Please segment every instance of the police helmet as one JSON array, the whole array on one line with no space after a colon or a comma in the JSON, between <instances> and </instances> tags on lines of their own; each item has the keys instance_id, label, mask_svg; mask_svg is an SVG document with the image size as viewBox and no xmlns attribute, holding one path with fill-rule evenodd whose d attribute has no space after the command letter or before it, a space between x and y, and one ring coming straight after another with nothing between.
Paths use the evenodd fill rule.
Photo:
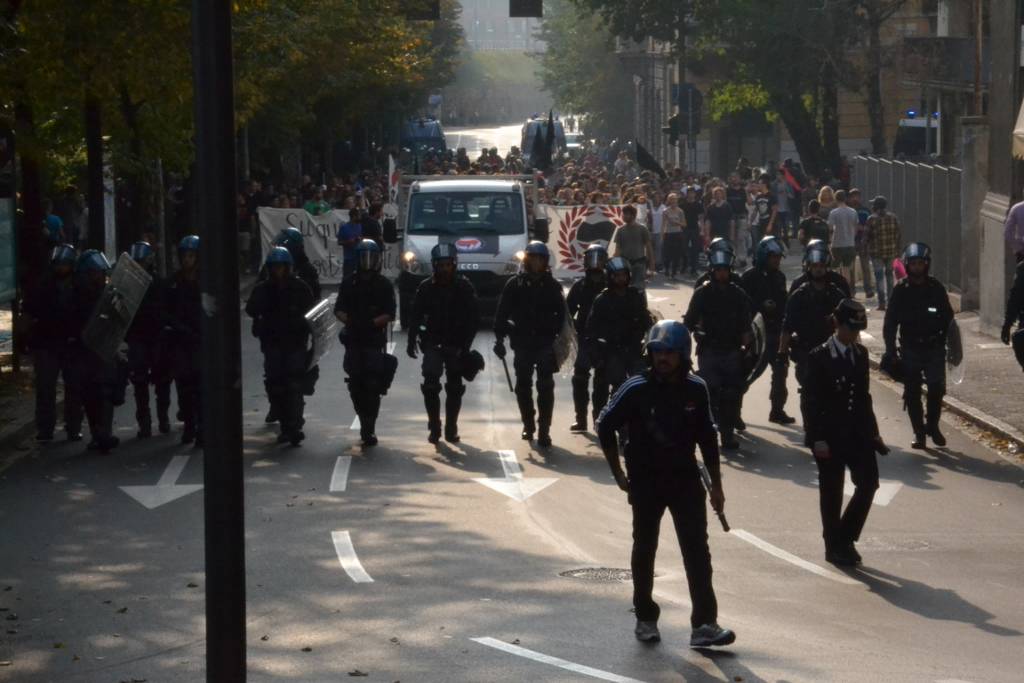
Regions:
<instances>
[{"instance_id":1,"label":"police helmet","mask_svg":"<svg viewBox=\"0 0 1024 683\"><path fill-rule=\"evenodd\" d=\"M458 253L456 247L450 243L439 243L431 249L431 262L436 270L439 262L446 260L450 261L456 265L458 261Z\"/></svg>"},{"instance_id":2,"label":"police helmet","mask_svg":"<svg viewBox=\"0 0 1024 683\"><path fill-rule=\"evenodd\" d=\"M871 209L875 211L884 211L887 207L887 198L881 195L878 195L871 200Z\"/></svg>"},{"instance_id":3,"label":"police helmet","mask_svg":"<svg viewBox=\"0 0 1024 683\"><path fill-rule=\"evenodd\" d=\"M609 280L617 273L625 273L631 278L631 270L629 265L623 257L616 256L607 261L605 268L606 275L608 276Z\"/></svg>"},{"instance_id":4,"label":"police helmet","mask_svg":"<svg viewBox=\"0 0 1024 683\"><path fill-rule=\"evenodd\" d=\"M850 329L856 331L860 331L866 329L867 325L867 313L863 304L851 298L845 298L840 301L835 310L834 314L837 324L844 325Z\"/></svg>"},{"instance_id":5,"label":"police helmet","mask_svg":"<svg viewBox=\"0 0 1024 683\"><path fill-rule=\"evenodd\" d=\"M770 255L785 256L785 248L780 239L776 236L766 236L758 243L754 257L755 265L759 267L764 267Z\"/></svg>"},{"instance_id":6,"label":"police helmet","mask_svg":"<svg viewBox=\"0 0 1024 683\"><path fill-rule=\"evenodd\" d=\"M130 257L137 263L148 266L154 257L155 253L152 247L148 242L140 240L132 244L129 250Z\"/></svg>"},{"instance_id":7,"label":"police helmet","mask_svg":"<svg viewBox=\"0 0 1024 683\"><path fill-rule=\"evenodd\" d=\"M538 240L534 240L529 242L525 249L525 256L536 255L541 256L547 261L550 257L550 253L546 244Z\"/></svg>"},{"instance_id":8,"label":"police helmet","mask_svg":"<svg viewBox=\"0 0 1024 683\"><path fill-rule=\"evenodd\" d=\"M708 263L709 269L713 270L719 268L732 268L735 260L735 255L732 251L719 250L709 252L708 257Z\"/></svg>"},{"instance_id":9,"label":"police helmet","mask_svg":"<svg viewBox=\"0 0 1024 683\"><path fill-rule=\"evenodd\" d=\"M280 246L276 246L271 248L267 255L265 262L267 267L271 267L275 265L282 265L292 266L294 262L293 258L290 252L286 247Z\"/></svg>"},{"instance_id":10,"label":"police helmet","mask_svg":"<svg viewBox=\"0 0 1024 683\"><path fill-rule=\"evenodd\" d=\"M78 254L75 248L68 244L62 244L53 248L50 258L50 263L55 266L60 265L74 265L78 257Z\"/></svg>"},{"instance_id":11,"label":"police helmet","mask_svg":"<svg viewBox=\"0 0 1024 683\"><path fill-rule=\"evenodd\" d=\"M90 249L82 253L79 257L76 264L76 272L81 273L95 271L110 272L111 266L107 258L103 252L95 249Z\"/></svg>"},{"instance_id":12,"label":"police helmet","mask_svg":"<svg viewBox=\"0 0 1024 683\"><path fill-rule=\"evenodd\" d=\"M710 241L708 248L708 252L711 253L717 251L724 251L735 254L735 249L732 243L727 239L723 237L717 237Z\"/></svg>"},{"instance_id":13,"label":"police helmet","mask_svg":"<svg viewBox=\"0 0 1024 683\"><path fill-rule=\"evenodd\" d=\"M920 259L930 266L931 260L931 251L929 246L922 242L912 242L906 246L902 256L902 261L905 267L908 265L911 260Z\"/></svg>"},{"instance_id":14,"label":"police helmet","mask_svg":"<svg viewBox=\"0 0 1024 683\"><path fill-rule=\"evenodd\" d=\"M646 352L663 351L676 351L683 357L684 361L689 361L691 350L691 340L689 330L682 322L674 320L661 320L654 324L648 333L645 345Z\"/></svg>"},{"instance_id":15,"label":"police helmet","mask_svg":"<svg viewBox=\"0 0 1024 683\"><path fill-rule=\"evenodd\" d=\"M381 251L380 247L374 240L368 239L364 239L356 246L356 253L359 271L365 272L374 271L379 271L381 267Z\"/></svg>"},{"instance_id":16,"label":"police helmet","mask_svg":"<svg viewBox=\"0 0 1024 683\"><path fill-rule=\"evenodd\" d=\"M198 252L200 245L200 238L196 235L188 235L181 239L178 245L178 250L179 254L188 251L194 251Z\"/></svg>"},{"instance_id":17,"label":"police helmet","mask_svg":"<svg viewBox=\"0 0 1024 683\"><path fill-rule=\"evenodd\" d=\"M304 239L301 231L293 227L289 227L281 230L274 240L273 244L277 246L284 247L290 250L303 247Z\"/></svg>"},{"instance_id":18,"label":"police helmet","mask_svg":"<svg viewBox=\"0 0 1024 683\"><path fill-rule=\"evenodd\" d=\"M804 265L808 266L815 263L822 263L827 267L831 265L832 257L829 249L824 241L819 239L808 241L803 258Z\"/></svg>"},{"instance_id":19,"label":"police helmet","mask_svg":"<svg viewBox=\"0 0 1024 683\"><path fill-rule=\"evenodd\" d=\"M591 244L586 250L583 261L585 271L603 270L608 262L608 251L602 244Z\"/></svg>"}]
</instances>

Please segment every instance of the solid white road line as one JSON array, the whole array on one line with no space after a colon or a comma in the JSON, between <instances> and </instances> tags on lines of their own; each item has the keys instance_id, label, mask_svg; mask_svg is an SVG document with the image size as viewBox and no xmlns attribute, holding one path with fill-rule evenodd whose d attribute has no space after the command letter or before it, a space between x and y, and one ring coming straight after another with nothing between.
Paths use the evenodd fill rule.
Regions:
<instances>
[{"instance_id":1,"label":"solid white road line","mask_svg":"<svg viewBox=\"0 0 1024 683\"><path fill-rule=\"evenodd\" d=\"M477 482L520 502L524 502L533 495L553 484L558 479L552 478L539 478L525 479L514 450L499 450L498 454L504 475L502 479L492 478L474 478Z\"/></svg>"},{"instance_id":2,"label":"solid white road line","mask_svg":"<svg viewBox=\"0 0 1024 683\"><path fill-rule=\"evenodd\" d=\"M982 343L976 344L977 348L984 350L1002 349L1007 347L999 341L994 343Z\"/></svg>"},{"instance_id":3,"label":"solid white road line","mask_svg":"<svg viewBox=\"0 0 1024 683\"><path fill-rule=\"evenodd\" d=\"M346 491L348 478L352 459L351 456L337 456L331 479L329 492L342 492Z\"/></svg>"},{"instance_id":4,"label":"solid white road line","mask_svg":"<svg viewBox=\"0 0 1024 683\"><path fill-rule=\"evenodd\" d=\"M744 530L733 528L729 535L737 537L766 552L771 555L788 562L807 571L840 583L851 585L863 585L858 581L843 574L826 569L798 557L767 542Z\"/></svg>"},{"instance_id":5,"label":"solid white road line","mask_svg":"<svg viewBox=\"0 0 1024 683\"><path fill-rule=\"evenodd\" d=\"M332 538L338 558L343 568L353 581L357 583L371 583L373 580L363 567L356 554L349 531L332 531Z\"/></svg>"},{"instance_id":6,"label":"solid white road line","mask_svg":"<svg viewBox=\"0 0 1024 683\"><path fill-rule=\"evenodd\" d=\"M361 428L361 424L358 415L354 419L349 430L354 431L359 431ZM387 353L393 354L396 346L396 342L387 342Z\"/></svg>"},{"instance_id":7,"label":"solid white road line","mask_svg":"<svg viewBox=\"0 0 1024 683\"><path fill-rule=\"evenodd\" d=\"M873 505L888 506L903 486L902 482L889 480L880 480L879 487L875 493L873 501ZM847 470L845 476L844 496L851 496L855 487L849 470Z\"/></svg>"},{"instance_id":8,"label":"solid white road line","mask_svg":"<svg viewBox=\"0 0 1024 683\"><path fill-rule=\"evenodd\" d=\"M635 679L626 677L568 661L514 645L489 637L479 637L469 639L474 642L511 654L555 667L601 680L617 683L643 683Z\"/></svg>"}]
</instances>

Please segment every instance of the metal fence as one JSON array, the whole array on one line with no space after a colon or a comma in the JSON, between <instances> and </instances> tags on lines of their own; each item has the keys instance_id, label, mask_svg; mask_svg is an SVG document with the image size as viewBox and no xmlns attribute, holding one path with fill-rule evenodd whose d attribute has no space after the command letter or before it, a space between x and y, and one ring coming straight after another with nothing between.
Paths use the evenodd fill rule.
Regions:
<instances>
[{"instance_id":1,"label":"metal fence","mask_svg":"<svg viewBox=\"0 0 1024 683\"><path fill-rule=\"evenodd\" d=\"M959 168L900 161L867 156L855 156L851 186L859 187L866 205L874 196L881 195L887 197L889 209L900 219L904 243L918 241L927 243L932 248L932 262L931 273L945 284L958 290L963 291L963 275L961 267L961 244L964 222L961 213L962 172Z\"/></svg>"}]
</instances>

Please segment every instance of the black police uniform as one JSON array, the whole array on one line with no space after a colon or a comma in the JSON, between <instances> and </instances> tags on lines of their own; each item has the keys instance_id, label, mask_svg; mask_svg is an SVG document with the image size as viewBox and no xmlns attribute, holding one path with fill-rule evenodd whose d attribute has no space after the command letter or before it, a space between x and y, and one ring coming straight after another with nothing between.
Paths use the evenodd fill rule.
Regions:
<instances>
[{"instance_id":1,"label":"black police uniform","mask_svg":"<svg viewBox=\"0 0 1024 683\"><path fill-rule=\"evenodd\" d=\"M375 327L372 321L379 316L386 315L393 321L397 310L394 289L390 281L377 272L356 272L342 280L334 310L345 313L348 319L342 334L342 341L346 348L343 367L348 376L347 381L350 395L361 425L361 437L365 441L375 435L375 427L380 407L381 398L387 390L391 378L387 376L383 361L386 353L387 327L381 328Z\"/></svg>"},{"instance_id":2,"label":"black police uniform","mask_svg":"<svg viewBox=\"0 0 1024 683\"><path fill-rule=\"evenodd\" d=\"M712 280L712 271L709 270L699 276L694 285L694 291L695 291ZM730 276L729 281L734 284L741 285L741 276L734 271L730 271Z\"/></svg>"},{"instance_id":3,"label":"black police uniform","mask_svg":"<svg viewBox=\"0 0 1024 683\"><path fill-rule=\"evenodd\" d=\"M685 325L694 332L697 343L698 373L708 385L712 406L723 444L734 445L734 431L739 413L740 400L745 388L742 364L743 337L750 333L752 319L750 301L743 289L730 281L724 284L711 281L695 291L684 318Z\"/></svg>"},{"instance_id":4,"label":"black police uniform","mask_svg":"<svg viewBox=\"0 0 1024 683\"><path fill-rule=\"evenodd\" d=\"M937 430L941 413L942 399L946 390L945 363L947 334L954 315L945 287L935 277L927 276L922 284L913 284L909 276L896 285L886 311L883 328L883 336L887 353L895 350L898 335L904 374L904 400L916 437L926 433L925 419L921 402L922 390L922 377L928 388L927 403L927 431Z\"/></svg>"},{"instance_id":5,"label":"black police uniform","mask_svg":"<svg viewBox=\"0 0 1024 683\"><path fill-rule=\"evenodd\" d=\"M315 303L314 295L304 281L291 274L281 282L270 279L260 282L253 290L246 304L246 313L253 318L253 334L259 339L264 358L264 375L272 410L280 421L282 439L289 438L295 443L302 438L304 402L304 382L308 361L307 347L310 331L305 315Z\"/></svg>"},{"instance_id":6,"label":"black police uniform","mask_svg":"<svg viewBox=\"0 0 1024 683\"><path fill-rule=\"evenodd\" d=\"M167 288L165 309L166 337L171 359L171 372L176 389L179 419L184 423L183 444L201 438L202 416L200 387L201 379L201 338L200 334L201 316L201 299L197 270L194 278L189 278L184 271L178 271L172 278Z\"/></svg>"},{"instance_id":7,"label":"black police uniform","mask_svg":"<svg viewBox=\"0 0 1024 683\"><path fill-rule=\"evenodd\" d=\"M826 271L826 281L841 291L845 298L852 298L850 286L846 278L836 271L830 269ZM789 294L791 295L804 284L810 281L810 273L805 271L792 282L789 288Z\"/></svg>"},{"instance_id":8,"label":"black police uniform","mask_svg":"<svg viewBox=\"0 0 1024 683\"><path fill-rule=\"evenodd\" d=\"M601 368L605 385L600 392L595 388L594 404L596 409L604 406L610 391L614 392L628 377L643 370L642 347L645 336L653 323L653 319L647 308L645 294L628 285L623 291L609 286L595 299L585 327L585 344L592 359L593 366Z\"/></svg>"},{"instance_id":9,"label":"black police uniform","mask_svg":"<svg viewBox=\"0 0 1024 683\"><path fill-rule=\"evenodd\" d=\"M424 280L419 286L414 297L410 321L408 347L414 350L417 340L423 355L421 370L423 378L422 391L428 418L428 427L434 439L441 432L440 411L441 375L445 375L445 438L450 441L459 440L457 423L465 390L462 373L464 360L471 348L480 323L478 300L472 284L463 276L456 274L449 283L436 282L434 277Z\"/></svg>"},{"instance_id":10,"label":"black police uniform","mask_svg":"<svg viewBox=\"0 0 1024 683\"><path fill-rule=\"evenodd\" d=\"M554 406L554 373L558 370L554 348L554 343L564 324L566 309L561 287L549 272L533 274L523 272L510 279L502 291L495 316L495 333L499 341L508 335L514 352L515 390L525 435L531 438L537 426L542 437L549 435ZM537 400L535 412L533 396L533 375L536 371Z\"/></svg>"},{"instance_id":11,"label":"black police uniform","mask_svg":"<svg viewBox=\"0 0 1024 683\"><path fill-rule=\"evenodd\" d=\"M126 335L128 351L129 378L133 386L137 420L140 436L147 436L151 433L152 423L149 388L150 384L154 385L158 423L160 433L167 433L170 427L169 416L171 373L169 353L164 335L165 319L166 283L155 274Z\"/></svg>"},{"instance_id":12,"label":"black police uniform","mask_svg":"<svg viewBox=\"0 0 1024 683\"><path fill-rule=\"evenodd\" d=\"M572 284L566 299L569 314L573 322L578 342L578 350L572 378L573 398L577 424L586 426L587 420L587 409L591 396L588 388L591 370L594 372L593 383L593 416L595 420L600 411L607 402L607 383L604 379L603 368L594 367L590 356L585 347L585 327L595 298L604 290L606 283L605 273L601 272L597 278L590 272Z\"/></svg>"},{"instance_id":13,"label":"black police uniform","mask_svg":"<svg viewBox=\"0 0 1024 683\"><path fill-rule=\"evenodd\" d=\"M69 439L80 438L83 417L81 397L78 391L81 383L75 381L76 355L82 351L79 342L83 318L76 310L77 303L73 275L60 278L51 273L27 292L22 310L32 321L27 345L33 357L36 399L35 418L38 435L42 440L52 438L56 425L56 395L58 378L62 377L64 385L64 426Z\"/></svg>"},{"instance_id":14,"label":"black police uniform","mask_svg":"<svg viewBox=\"0 0 1024 683\"><path fill-rule=\"evenodd\" d=\"M119 371L121 367L117 361L112 362L102 359L79 340L75 354L75 370L73 374L81 396L85 414L90 430L91 439L89 449L106 451L117 445L117 439L113 437L113 419L114 407L124 402L124 387ZM77 327L84 330L95 308L102 299L104 288L83 281L76 285L76 312L78 316Z\"/></svg>"},{"instance_id":15,"label":"black police uniform","mask_svg":"<svg viewBox=\"0 0 1024 683\"><path fill-rule=\"evenodd\" d=\"M307 285L311 292L316 302L320 301L322 296L318 272L308 257L305 253L304 249L292 247L288 249L293 258L292 273ZM268 268L265 264L260 270L259 277L261 281L270 279Z\"/></svg>"},{"instance_id":16,"label":"black police uniform","mask_svg":"<svg viewBox=\"0 0 1024 683\"><path fill-rule=\"evenodd\" d=\"M805 283L789 296L786 305L782 328L782 334L789 336L796 335L790 346L790 353L795 365L795 375L800 387L800 408L805 431L805 445L809 446L806 429L808 418L809 402L804 388L809 380L808 357L810 351L825 342L833 332L832 315L839 303L846 297L843 292L826 280L819 285L812 280Z\"/></svg>"},{"instance_id":17,"label":"black police uniform","mask_svg":"<svg viewBox=\"0 0 1024 683\"><path fill-rule=\"evenodd\" d=\"M805 416L809 446L821 441L828 445L830 458L815 458L819 472L820 509L826 552L835 552L858 540L879 484L879 473L875 450L875 441L879 434L869 389L869 365L866 348L856 343L845 348L834 336L807 354L805 380L802 390L808 406ZM843 494L846 467L850 469L855 490L846 510L842 512Z\"/></svg>"},{"instance_id":18,"label":"black police uniform","mask_svg":"<svg viewBox=\"0 0 1024 683\"><path fill-rule=\"evenodd\" d=\"M694 628L717 622L717 602L712 583L712 569L707 532L706 492L702 484L695 456L698 445L713 482L720 482L720 460L708 389L704 381L690 372L677 382L661 381L648 370L623 383L601 413L597 429L602 448L610 460L618 458L617 435L624 427L631 435L624 449L629 486L629 502L633 510L633 545L631 562L636 618L641 621L657 621L661 610L653 598L654 566L663 514L667 508L672 516L684 562L692 605L691 622Z\"/></svg>"},{"instance_id":19,"label":"black police uniform","mask_svg":"<svg viewBox=\"0 0 1024 683\"><path fill-rule=\"evenodd\" d=\"M771 414L776 417L783 413L788 396L787 381L789 366L788 357L779 354L779 342L782 330L782 322L788 297L785 275L778 269L759 268L755 266L746 271L741 277L741 286L750 298L753 314L760 313L765 323L767 349L766 353L772 370L770 394Z\"/></svg>"},{"instance_id":20,"label":"black police uniform","mask_svg":"<svg viewBox=\"0 0 1024 683\"><path fill-rule=\"evenodd\" d=\"M1020 365L1024 368L1024 322L1024 257L1018 257L1015 276L1007 302L1002 333L1003 342L1008 344L1012 337L1014 351ZM1011 330L1016 322L1018 329L1011 337Z\"/></svg>"}]
</instances>

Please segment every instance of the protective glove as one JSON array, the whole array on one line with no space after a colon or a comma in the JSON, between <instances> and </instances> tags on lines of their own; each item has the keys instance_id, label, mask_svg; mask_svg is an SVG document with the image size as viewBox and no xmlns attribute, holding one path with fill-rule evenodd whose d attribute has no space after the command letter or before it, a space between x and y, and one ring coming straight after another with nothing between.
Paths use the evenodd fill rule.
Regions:
<instances>
[{"instance_id":1,"label":"protective glove","mask_svg":"<svg viewBox=\"0 0 1024 683\"><path fill-rule=\"evenodd\" d=\"M416 341L414 338L410 338L407 344L406 352L409 358L413 359L417 359L417 354Z\"/></svg>"},{"instance_id":2,"label":"protective glove","mask_svg":"<svg viewBox=\"0 0 1024 683\"><path fill-rule=\"evenodd\" d=\"M506 358L507 351L503 339L498 339L495 343L493 347L493 351L496 357L502 360Z\"/></svg>"},{"instance_id":3,"label":"protective glove","mask_svg":"<svg viewBox=\"0 0 1024 683\"><path fill-rule=\"evenodd\" d=\"M1011 325L1003 325L1000 338L1003 344L1009 345L1011 340Z\"/></svg>"},{"instance_id":4,"label":"protective glove","mask_svg":"<svg viewBox=\"0 0 1024 683\"><path fill-rule=\"evenodd\" d=\"M882 436L876 436L873 442L874 449L876 453L883 456L888 455L890 451L889 447L885 444L881 437Z\"/></svg>"}]
</instances>

